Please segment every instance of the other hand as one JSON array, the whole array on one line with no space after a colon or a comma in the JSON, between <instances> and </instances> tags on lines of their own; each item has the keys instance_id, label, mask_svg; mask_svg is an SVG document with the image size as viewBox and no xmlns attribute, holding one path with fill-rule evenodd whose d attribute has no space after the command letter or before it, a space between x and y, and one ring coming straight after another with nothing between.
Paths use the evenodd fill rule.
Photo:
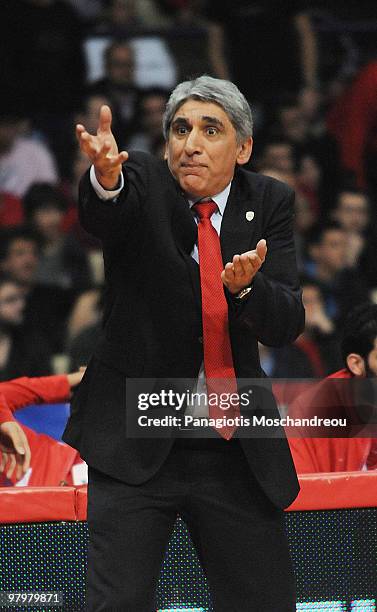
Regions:
<instances>
[{"instance_id":1,"label":"other hand","mask_svg":"<svg viewBox=\"0 0 377 612\"><path fill-rule=\"evenodd\" d=\"M16 479L18 480L26 473L30 466L31 453L27 438L19 423L12 421L8 421L0 424L0 473L4 472L9 480L16 469Z\"/></svg>"},{"instance_id":2,"label":"other hand","mask_svg":"<svg viewBox=\"0 0 377 612\"><path fill-rule=\"evenodd\" d=\"M266 240L261 239L257 244L255 249L233 257L233 261L226 264L221 276L223 282L227 289L233 294L237 294L244 288L250 285L256 273L264 263L267 251L267 247Z\"/></svg>"}]
</instances>

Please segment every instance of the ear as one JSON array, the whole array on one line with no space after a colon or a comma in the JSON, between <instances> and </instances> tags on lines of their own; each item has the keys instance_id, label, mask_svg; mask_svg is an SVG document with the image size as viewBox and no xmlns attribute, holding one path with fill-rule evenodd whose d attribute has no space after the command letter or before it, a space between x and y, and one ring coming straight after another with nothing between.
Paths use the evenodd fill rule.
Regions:
<instances>
[{"instance_id":1,"label":"ear","mask_svg":"<svg viewBox=\"0 0 377 612\"><path fill-rule=\"evenodd\" d=\"M167 160L168 158L168 144L166 140L164 150L164 160Z\"/></svg>"},{"instance_id":2,"label":"ear","mask_svg":"<svg viewBox=\"0 0 377 612\"><path fill-rule=\"evenodd\" d=\"M239 144L239 149L236 160L237 164L242 165L248 162L250 158L252 151L253 145L253 141L252 137L249 137L245 142L240 145Z\"/></svg>"},{"instance_id":3,"label":"ear","mask_svg":"<svg viewBox=\"0 0 377 612\"><path fill-rule=\"evenodd\" d=\"M366 372L364 359L360 355L355 353L352 353L347 356L346 362L349 369L354 376L362 377L366 377Z\"/></svg>"}]
</instances>

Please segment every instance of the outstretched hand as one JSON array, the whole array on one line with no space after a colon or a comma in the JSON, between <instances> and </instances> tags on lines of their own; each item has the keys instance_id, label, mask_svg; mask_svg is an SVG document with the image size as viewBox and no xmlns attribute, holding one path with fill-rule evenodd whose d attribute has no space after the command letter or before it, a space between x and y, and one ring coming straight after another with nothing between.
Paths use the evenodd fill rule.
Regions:
<instances>
[{"instance_id":1,"label":"outstretched hand","mask_svg":"<svg viewBox=\"0 0 377 612\"><path fill-rule=\"evenodd\" d=\"M81 150L89 159L94 166L97 179L104 188L110 190L116 188L121 172L122 163L128 159L128 153L124 151L119 152L117 144L111 129L112 117L110 106L103 105L100 110L98 129L96 135L90 135L82 124L76 125L76 134Z\"/></svg>"},{"instance_id":2,"label":"outstretched hand","mask_svg":"<svg viewBox=\"0 0 377 612\"><path fill-rule=\"evenodd\" d=\"M8 479L10 479L16 468L16 479L18 480L26 473L30 466L31 453L27 438L21 426L16 421L9 421L0 424L0 473L5 472Z\"/></svg>"},{"instance_id":3,"label":"outstretched hand","mask_svg":"<svg viewBox=\"0 0 377 612\"><path fill-rule=\"evenodd\" d=\"M266 240L262 239L257 244L255 249L233 257L233 261L226 264L221 276L223 282L227 289L233 294L237 294L244 288L250 285L256 273L264 263L267 251L267 247Z\"/></svg>"}]
</instances>

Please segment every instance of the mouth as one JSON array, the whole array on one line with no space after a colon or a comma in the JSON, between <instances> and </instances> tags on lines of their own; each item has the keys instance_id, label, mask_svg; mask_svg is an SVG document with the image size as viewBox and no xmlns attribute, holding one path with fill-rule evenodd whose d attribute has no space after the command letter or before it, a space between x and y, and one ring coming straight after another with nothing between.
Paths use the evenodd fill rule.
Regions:
<instances>
[{"instance_id":1,"label":"mouth","mask_svg":"<svg viewBox=\"0 0 377 612\"><path fill-rule=\"evenodd\" d=\"M189 175L190 174L197 175L201 173L203 169L204 168L208 167L204 164L203 164L181 163L181 168L184 173L185 174Z\"/></svg>"}]
</instances>

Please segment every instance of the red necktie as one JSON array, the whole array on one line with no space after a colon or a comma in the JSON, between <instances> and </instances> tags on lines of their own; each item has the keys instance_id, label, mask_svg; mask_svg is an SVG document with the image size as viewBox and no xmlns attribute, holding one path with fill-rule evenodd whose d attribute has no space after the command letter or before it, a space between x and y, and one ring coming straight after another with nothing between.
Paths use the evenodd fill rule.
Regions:
<instances>
[{"instance_id":1,"label":"red necktie","mask_svg":"<svg viewBox=\"0 0 377 612\"><path fill-rule=\"evenodd\" d=\"M221 278L223 267L219 236L210 219L212 215L217 209L217 205L212 201L198 203L192 206L199 218L198 229L198 244L202 302L202 314L204 357L204 365L209 403L209 418L225 418L233 420L240 415L239 404L234 394L234 405L230 405L227 409L221 407L221 401L212 402L213 398L230 399L231 394L238 393L231 348L228 325L228 307ZM229 440L237 428L233 423L220 428L215 427L216 431L224 438Z\"/></svg>"}]
</instances>

